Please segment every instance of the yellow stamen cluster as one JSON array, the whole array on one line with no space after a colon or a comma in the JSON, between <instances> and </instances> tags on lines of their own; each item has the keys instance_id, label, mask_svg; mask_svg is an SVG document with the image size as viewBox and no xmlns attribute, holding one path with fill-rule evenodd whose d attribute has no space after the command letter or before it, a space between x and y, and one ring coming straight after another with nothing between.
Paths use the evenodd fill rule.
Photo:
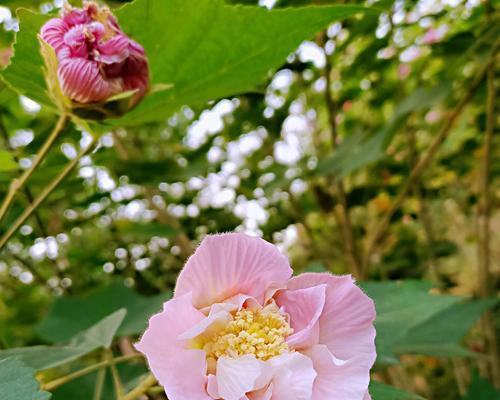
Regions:
<instances>
[{"instance_id":1,"label":"yellow stamen cluster","mask_svg":"<svg viewBox=\"0 0 500 400\"><path fill-rule=\"evenodd\" d=\"M233 358L245 355L254 355L257 359L265 360L284 353L291 350L285 340L293 331L290 326L285 317L275 309L265 308L260 310L254 310L242 309L236 313L233 320L225 327L211 340L205 343L203 347L207 354L207 359L210 364L222 356Z\"/></svg>"}]
</instances>

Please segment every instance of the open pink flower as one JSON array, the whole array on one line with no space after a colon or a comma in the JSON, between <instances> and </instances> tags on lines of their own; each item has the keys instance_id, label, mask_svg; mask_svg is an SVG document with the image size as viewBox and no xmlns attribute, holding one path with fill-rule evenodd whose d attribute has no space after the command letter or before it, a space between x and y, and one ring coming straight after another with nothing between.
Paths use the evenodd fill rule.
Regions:
<instances>
[{"instance_id":1,"label":"open pink flower","mask_svg":"<svg viewBox=\"0 0 500 400\"><path fill-rule=\"evenodd\" d=\"M261 239L237 233L207 236L188 262L178 278L174 298L164 304L164 310L150 319L148 328L136 346L147 358L150 367L171 400L368 400L369 371L376 357L373 322L375 315L374 303L354 283L350 276L308 273L291 278L292 272L286 257L279 252L276 247Z\"/></svg>"},{"instance_id":2,"label":"open pink flower","mask_svg":"<svg viewBox=\"0 0 500 400\"><path fill-rule=\"evenodd\" d=\"M57 74L62 93L74 102L86 104L103 102L114 96L127 91L135 91L130 106L135 105L146 93L149 83L148 61L143 48L122 32L115 18L107 7L99 7L95 2L85 2L83 9L74 8L67 6L60 17L49 20L42 28L39 36L55 50L58 62L58 69Z\"/></svg>"}]
</instances>

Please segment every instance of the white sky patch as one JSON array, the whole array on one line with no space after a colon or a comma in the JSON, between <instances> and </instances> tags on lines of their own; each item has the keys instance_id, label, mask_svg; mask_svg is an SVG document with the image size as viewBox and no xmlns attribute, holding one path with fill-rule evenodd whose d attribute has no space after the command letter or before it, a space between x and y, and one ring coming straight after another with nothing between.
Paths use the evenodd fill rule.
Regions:
<instances>
[{"instance_id":1,"label":"white sky patch","mask_svg":"<svg viewBox=\"0 0 500 400\"><path fill-rule=\"evenodd\" d=\"M13 136L10 139L10 145L14 148L22 147L26 146L33 141L34 137L34 132L31 130L20 129L15 131Z\"/></svg>"},{"instance_id":2,"label":"white sky patch","mask_svg":"<svg viewBox=\"0 0 500 400\"><path fill-rule=\"evenodd\" d=\"M323 51L315 42L306 41L302 43L297 51L299 58L302 62L312 62L316 68L323 68L326 63L326 59L325 55Z\"/></svg>"},{"instance_id":3,"label":"white sky patch","mask_svg":"<svg viewBox=\"0 0 500 400\"><path fill-rule=\"evenodd\" d=\"M11 19L12 18L12 14L8 7L0 6L0 24L5 22Z\"/></svg>"},{"instance_id":4,"label":"white sky patch","mask_svg":"<svg viewBox=\"0 0 500 400\"><path fill-rule=\"evenodd\" d=\"M41 109L41 105L38 103L32 100L27 97L21 95L19 98L21 106L27 113L34 114L38 113Z\"/></svg>"},{"instance_id":5,"label":"white sky patch","mask_svg":"<svg viewBox=\"0 0 500 400\"><path fill-rule=\"evenodd\" d=\"M274 76L270 85L271 89L280 91L284 93L288 92L289 88L293 81L293 73L290 69L285 69L277 72Z\"/></svg>"},{"instance_id":6,"label":"white sky patch","mask_svg":"<svg viewBox=\"0 0 500 400\"><path fill-rule=\"evenodd\" d=\"M267 7L265 8L271 9L276 4L277 0L259 0L259 5L262 6Z\"/></svg>"},{"instance_id":7,"label":"white sky patch","mask_svg":"<svg viewBox=\"0 0 500 400\"><path fill-rule=\"evenodd\" d=\"M191 148L195 149L199 147L207 141L208 137L221 131L224 127L223 117L232 112L235 108L235 102L227 99L223 99L216 104L211 110L206 110L202 112L198 120L193 122L189 127L185 140L186 145Z\"/></svg>"},{"instance_id":8,"label":"white sky patch","mask_svg":"<svg viewBox=\"0 0 500 400\"><path fill-rule=\"evenodd\" d=\"M273 235L273 239L276 245L283 253L287 253L289 248L293 246L296 242L298 238L298 233L297 229L295 225L290 225L282 231L277 232Z\"/></svg>"}]
</instances>

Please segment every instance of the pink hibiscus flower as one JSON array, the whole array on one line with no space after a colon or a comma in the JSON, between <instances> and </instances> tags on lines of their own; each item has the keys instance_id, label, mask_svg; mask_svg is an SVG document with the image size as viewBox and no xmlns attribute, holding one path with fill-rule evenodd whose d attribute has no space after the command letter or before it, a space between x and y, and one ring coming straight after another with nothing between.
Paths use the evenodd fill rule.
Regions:
<instances>
[{"instance_id":1,"label":"pink hibiscus flower","mask_svg":"<svg viewBox=\"0 0 500 400\"><path fill-rule=\"evenodd\" d=\"M131 100L131 106L135 105L146 93L149 83L148 61L143 48L122 32L115 18L107 7L99 7L95 2L85 2L83 9L73 8L68 6L64 9L61 18L54 18L50 20L42 27L40 37L54 49L58 60L58 78L63 94L75 102L86 104L102 102L121 93L129 91L136 91Z\"/></svg>"},{"instance_id":2,"label":"pink hibiscus flower","mask_svg":"<svg viewBox=\"0 0 500 400\"><path fill-rule=\"evenodd\" d=\"M376 358L374 321L375 311L373 302L354 283L350 276L334 276L330 274L307 273L294 277L286 257L273 245L261 239L237 233L207 236L186 264L178 279L173 299L165 303L163 311L150 319L148 328L136 346L146 357L153 373L164 388L170 400L359 400L368 399L369 372Z\"/></svg>"}]
</instances>

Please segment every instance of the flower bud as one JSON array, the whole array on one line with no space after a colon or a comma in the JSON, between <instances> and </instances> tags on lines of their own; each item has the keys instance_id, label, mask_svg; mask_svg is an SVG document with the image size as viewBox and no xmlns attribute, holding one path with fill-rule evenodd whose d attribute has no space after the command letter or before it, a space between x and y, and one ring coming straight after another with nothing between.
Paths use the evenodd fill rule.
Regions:
<instances>
[{"instance_id":1,"label":"flower bud","mask_svg":"<svg viewBox=\"0 0 500 400\"><path fill-rule=\"evenodd\" d=\"M42 28L40 34L41 39L52 48L57 62L50 62L46 53L44 55L49 70L56 65L57 74L48 70L48 75L52 74L58 82L59 91L64 97L62 103L79 115L90 118L100 118L120 115L136 105L147 92L149 84L149 75L148 62L143 47L128 37L120 28L116 19L108 8L99 6L93 2L85 2L82 9L65 6L60 18L50 19ZM53 90L53 82L48 86Z\"/></svg>"}]
</instances>

